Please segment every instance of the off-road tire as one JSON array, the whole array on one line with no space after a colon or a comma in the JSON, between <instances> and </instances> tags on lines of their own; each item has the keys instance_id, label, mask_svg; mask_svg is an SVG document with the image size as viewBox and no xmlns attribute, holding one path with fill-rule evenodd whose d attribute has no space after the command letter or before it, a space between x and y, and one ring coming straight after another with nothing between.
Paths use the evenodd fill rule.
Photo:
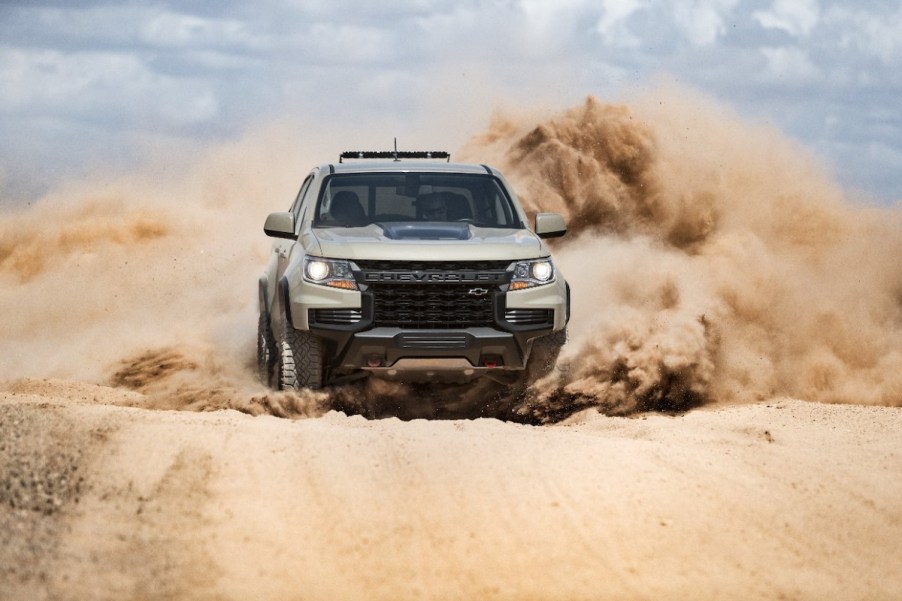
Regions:
<instances>
[{"instance_id":1,"label":"off-road tire","mask_svg":"<svg viewBox=\"0 0 902 601\"><path fill-rule=\"evenodd\" d=\"M257 348L257 364L259 381L266 386L271 386L273 378L273 371L277 358L277 347L268 313L261 313L258 323Z\"/></svg>"},{"instance_id":2,"label":"off-road tire","mask_svg":"<svg viewBox=\"0 0 902 601\"><path fill-rule=\"evenodd\" d=\"M297 330L287 324L283 329L279 345L278 378L278 388L282 390L297 391L304 388L319 389L323 387L323 345L321 340L307 331Z\"/></svg>"}]
</instances>

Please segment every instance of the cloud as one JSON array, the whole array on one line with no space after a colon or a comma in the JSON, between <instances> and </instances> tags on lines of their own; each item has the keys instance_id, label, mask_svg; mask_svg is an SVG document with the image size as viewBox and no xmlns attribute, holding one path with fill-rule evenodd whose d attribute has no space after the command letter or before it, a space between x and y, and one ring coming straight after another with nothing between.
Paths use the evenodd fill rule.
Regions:
<instances>
[{"instance_id":1,"label":"cloud","mask_svg":"<svg viewBox=\"0 0 902 601\"><path fill-rule=\"evenodd\" d=\"M554 3L537 0L462 1L414 0L303 2L296 0L261 0L252 6L235 0L131 3L8 0L0 5L0 136L9 142L0 152L7 176L0 194L46 170L40 164L97 164L129 154L138 139L181 139L191 144L237 135L259 121L287 114L332 123L423 123L474 113L473 106L487 114L497 104L529 106L571 103L590 93L614 100L664 74L732 103L741 114L774 122L794 136L814 143L842 169L857 141L844 139L846 129L827 139L818 128L832 114L854 129L871 113L893 110L892 124L900 124L895 91L902 83L902 9L887 2L858 5L854 0L742 2L738 0L569 0ZM70 140L89 139L96 141L60 154L60 131ZM879 142L900 150L902 144L889 129L875 132ZM442 97L449 99L440 118L433 116ZM881 184L883 196L898 196L898 189ZM450 99L468 108L458 111Z\"/></svg>"},{"instance_id":2,"label":"cloud","mask_svg":"<svg viewBox=\"0 0 902 601\"><path fill-rule=\"evenodd\" d=\"M674 4L673 14L675 22L686 38L695 46L708 46L714 44L726 31L726 21L735 7L739 4L739 0L682 0Z\"/></svg>"},{"instance_id":3,"label":"cloud","mask_svg":"<svg viewBox=\"0 0 902 601\"><path fill-rule=\"evenodd\" d=\"M326 64L342 63L370 64L390 61L395 58L397 45L391 32L379 27L337 23L315 23L306 31L300 46L307 54L305 58L311 62L317 57L321 57Z\"/></svg>"},{"instance_id":4,"label":"cloud","mask_svg":"<svg viewBox=\"0 0 902 601\"><path fill-rule=\"evenodd\" d=\"M902 61L902 7L896 8L894 12L884 13L861 9L849 9L837 6L832 8L825 14L825 19L837 36L840 46L847 51L859 51L870 57L878 58L887 65L899 65Z\"/></svg>"},{"instance_id":5,"label":"cloud","mask_svg":"<svg viewBox=\"0 0 902 601\"><path fill-rule=\"evenodd\" d=\"M142 123L151 127L179 127L212 119L218 115L218 102L212 90L201 81L168 76L154 73L137 54L114 52L86 52L66 53L50 50L13 49L0 51L0 97L7 113L14 113L24 117L51 114L59 114L89 120L103 118L109 125Z\"/></svg>"},{"instance_id":6,"label":"cloud","mask_svg":"<svg viewBox=\"0 0 902 601\"><path fill-rule=\"evenodd\" d=\"M637 11L647 5L647 0L602 0L603 12L596 26L596 30L608 44L627 48L637 48L640 44L640 38L630 29L628 21Z\"/></svg>"},{"instance_id":7,"label":"cloud","mask_svg":"<svg viewBox=\"0 0 902 601\"><path fill-rule=\"evenodd\" d=\"M817 67L810 60L806 52L798 48L790 47L765 47L760 50L767 62L766 74L772 82L776 80L791 85L798 86L818 80L821 74Z\"/></svg>"},{"instance_id":8,"label":"cloud","mask_svg":"<svg viewBox=\"0 0 902 601\"><path fill-rule=\"evenodd\" d=\"M820 15L820 8L817 0L774 0L770 9L766 11L755 11L752 16L765 28L782 30L794 37L808 36L818 24Z\"/></svg>"},{"instance_id":9,"label":"cloud","mask_svg":"<svg viewBox=\"0 0 902 601\"><path fill-rule=\"evenodd\" d=\"M143 23L140 28L140 39L151 46L162 47L194 48L226 47L236 50L259 50L268 47L268 41L252 33L245 24L235 19L214 19L166 11L161 13L149 12L144 15Z\"/></svg>"}]
</instances>

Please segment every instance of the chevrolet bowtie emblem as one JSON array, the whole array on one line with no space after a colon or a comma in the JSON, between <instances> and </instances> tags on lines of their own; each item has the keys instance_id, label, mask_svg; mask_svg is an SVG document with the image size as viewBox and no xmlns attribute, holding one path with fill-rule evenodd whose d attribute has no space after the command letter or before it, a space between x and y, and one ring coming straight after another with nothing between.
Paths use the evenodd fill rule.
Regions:
<instances>
[{"instance_id":1,"label":"chevrolet bowtie emblem","mask_svg":"<svg viewBox=\"0 0 902 601\"><path fill-rule=\"evenodd\" d=\"M471 288L468 293L469 295L478 296L483 296L487 294L488 294L488 290L483 288Z\"/></svg>"}]
</instances>

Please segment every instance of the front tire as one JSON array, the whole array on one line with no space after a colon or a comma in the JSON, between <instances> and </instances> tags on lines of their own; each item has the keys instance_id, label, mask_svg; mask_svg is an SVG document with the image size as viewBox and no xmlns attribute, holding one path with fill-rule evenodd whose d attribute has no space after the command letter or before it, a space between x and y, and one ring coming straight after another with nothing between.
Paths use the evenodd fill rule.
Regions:
<instances>
[{"instance_id":1,"label":"front tire","mask_svg":"<svg viewBox=\"0 0 902 601\"><path fill-rule=\"evenodd\" d=\"M279 390L298 391L304 388L319 389L323 387L323 345L321 340L307 331L297 330L286 324L279 343L278 380L278 386Z\"/></svg>"}]
</instances>

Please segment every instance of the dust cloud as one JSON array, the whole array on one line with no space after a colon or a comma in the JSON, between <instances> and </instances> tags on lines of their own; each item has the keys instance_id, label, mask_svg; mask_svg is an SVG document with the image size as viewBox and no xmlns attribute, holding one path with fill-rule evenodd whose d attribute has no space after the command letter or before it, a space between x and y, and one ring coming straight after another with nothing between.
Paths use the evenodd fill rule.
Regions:
<instances>
[{"instance_id":1,"label":"dust cloud","mask_svg":"<svg viewBox=\"0 0 902 601\"><path fill-rule=\"evenodd\" d=\"M0 361L0 378L68 378L107 383L141 392L148 407L202 410L230 407L247 411L299 416L317 413L321 395L289 398L262 388L252 377L256 318L256 283L268 255L269 241L261 232L262 215L288 205L310 163L296 152L291 130L275 126L262 129L242 141L213 148L204 157L169 157L131 175L69 184L30 206L4 212L0 226Z\"/></svg>"},{"instance_id":2,"label":"dust cloud","mask_svg":"<svg viewBox=\"0 0 902 601\"><path fill-rule=\"evenodd\" d=\"M487 132L471 140L465 154L495 164L509 175L527 209L563 212L574 235L557 248L555 256L574 288L574 314L570 329L571 340L555 372L543 380L520 410L550 420L583 407L597 407L613 415L643 410L678 410L709 402L748 402L783 395L821 402L902 405L902 228L902 210L851 203L810 154L770 127L745 124L722 107L685 90L669 88L650 93L630 106L604 104L594 99L543 121L497 115Z\"/></svg>"},{"instance_id":3,"label":"dust cloud","mask_svg":"<svg viewBox=\"0 0 902 601\"><path fill-rule=\"evenodd\" d=\"M490 384L435 392L376 381L300 395L268 391L255 380L256 282L268 257L269 241L260 231L266 213L286 208L310 165L331 157L301 157L288 127L264 128L241 141L212 149L206 156L155 165L139 175L67 185L29 207L4 212L0 227L0 378L57 377L103 382L142 393L133 404L154 408L204 410L227 408L292 417L318 415L331 408L372 415L401 411L413 398L440 401L447 406L481 404L502 416L532 422L556 421L586 407L617 415L647 410L680 410L712 402L745 402L781 395L835 403L902 404L902 210L850 202L809 153L770 127L745 123L711 101L683 89L664 88L624 105L611 105L591 97L577 107L549 116L496 113L486 131L473 137L454 159L490 163L505 171L529 211L559 211L567 217L571 234L553 250L574 291L570 339L555 371L524 396L513 400Z\"/></svg>"}]
</instances>

